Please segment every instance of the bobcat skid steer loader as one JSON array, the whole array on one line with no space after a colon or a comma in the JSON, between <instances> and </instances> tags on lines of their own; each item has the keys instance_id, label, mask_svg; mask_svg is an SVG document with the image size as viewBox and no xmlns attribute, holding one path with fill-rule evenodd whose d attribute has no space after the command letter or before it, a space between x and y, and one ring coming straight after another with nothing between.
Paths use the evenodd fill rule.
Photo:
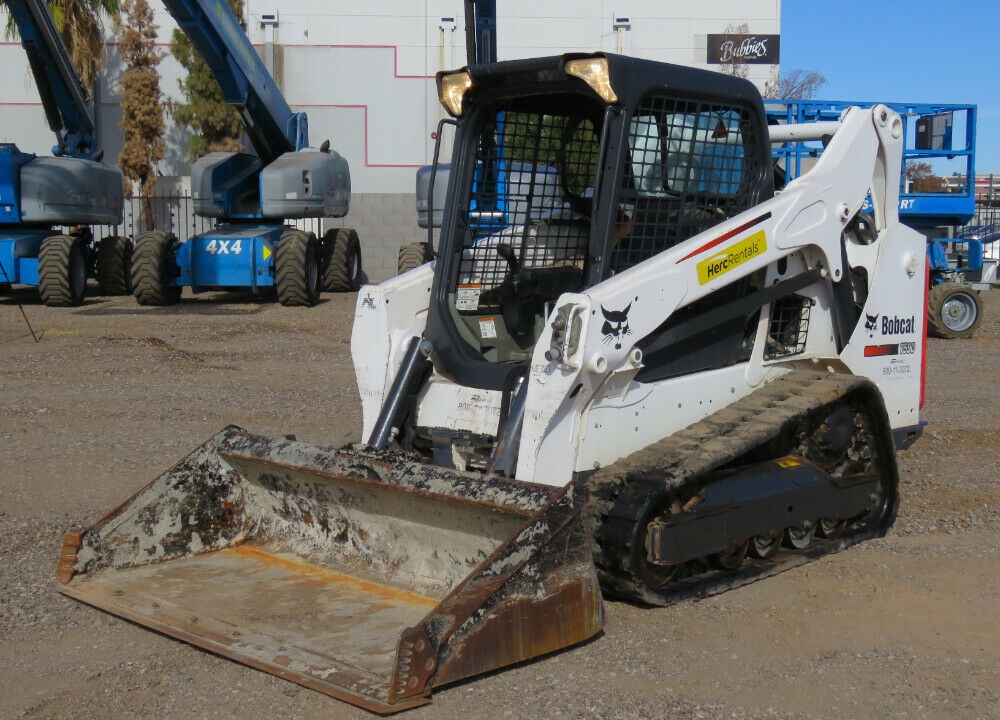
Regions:
<instances>
[{"instance_id":1,"label":"bobcat skid steer loader","mask_svg":"<svg viewBox=\"0 0 1000 720\"><path fill-rule=\"evenodd\" d=\"M769 130L759 94L746 80L628 57L578 54L469 67L437 76L440 98L456 124L447 198L435 260L358 294L352 344L367 443L334 449L227 428L92 527L67 535L58 573L63 593L135 622L377 712L390 713L428 702L432 688L582 642L603 628L602 594L654 606L726 590L886 532L898 506L895 452L919 436L924 347L925 241L897 221L901 119L885 107L851 108L835 123ZM769 144L809 132L831 137L811 172L775 192ZM858 215L869 193L875 213Z\"/></svg>"}]
</instances>

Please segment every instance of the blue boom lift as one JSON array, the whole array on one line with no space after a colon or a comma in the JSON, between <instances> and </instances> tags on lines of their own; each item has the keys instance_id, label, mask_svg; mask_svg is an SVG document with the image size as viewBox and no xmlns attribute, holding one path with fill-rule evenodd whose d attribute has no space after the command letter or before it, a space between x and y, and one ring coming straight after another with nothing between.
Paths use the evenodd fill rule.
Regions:
<instances>
[{"instance_id":1,"label":"blue boom lift","mask_svg":"<svg viewBox=\"0 0 1000 720\"><path fill-rule=\"evenodd\" d=\"M221 87L224 100L238 112L255 153L213 152L195 161L190 176L196 214L218 220L214 230L182 241L163 231L149 231L137 238L132 267L133 291L140 304L159 305L177 303L183 286L196 293L207 290L245 288L255 294L275 290L282 305L312 306L321 292L355 290L362 280L360 244L356 233L350 229L331 230L321 240L284 222L295 218L344 217L350 206L350 177L347 161L330 149L328 140L319 150L309 148L306 114L292 111L225 0L165 0L164 4L209 67Z\"/></svg>"},{"instance_id":2,"label":"blue boom lift","mask_svg":"<svg viewBox=\"0 0 1000 720\"><path fill-rule=\"evenodd\" d=\"M982 246L998 238L992 227L966 230L967 237L941 238L941 227L965 226L975 215L975 174L976 106L955 104L882 103L896 111L904 122L904 148L900 179L899 214L902 221L924 234L927 239L927 255L930 266L928 297L928 331L930 335L945 338L970 337L981 321L982 310L979 291L990 286L976 281L983 268ZM783 124L836 121L847 107L854 105L869 106L874 103L807 100L765 100L768 118L772 124ZM818 142L794 142L772 147L772 154L787 181L805 173L824 147ZM932 192L907 178L906 169L910 162L951 163L948 186ZM967 256L955 248L966 247Z\"/></svg>"},{"instance_id":3,"label":"blue boom lift","mask_svg":"<svg viewBox=\"0 0 1000 720\"><path fill-rule=\"evenodd\" d=\"M120 170L99 163L102 151L98 149L93 118L87 104L83 84L55 27L44 0L4 0L21 36L49 126L58 139L50 158L20 151L14 143L0 143L0 285L20 284L37 286L46 306L75 306L83 302L88 276L97 278L101 294L129 294L128 271L132 247L125 237L107 237L95 243L90 224L121 224L123 217L123 178ZM68 226L66 234L56 229Z\"/></svg>"},{"instance_id":4,"label":"blue boom lift","mask_svg":"<svg viewBox=\"0 0 1000 720\"><path fill-rule=\"evenodd\" d=\"M982 306L979 293L991 287L990 281L996 279L996 260L985 260L984 246L1000 240L1000 230L992 225L965 228L960 236L945 239L928 238L927 247L931 282L928 293L928 334L942 338L958 338L972 336L982 319Z\"/></svg>"}]
</instances>

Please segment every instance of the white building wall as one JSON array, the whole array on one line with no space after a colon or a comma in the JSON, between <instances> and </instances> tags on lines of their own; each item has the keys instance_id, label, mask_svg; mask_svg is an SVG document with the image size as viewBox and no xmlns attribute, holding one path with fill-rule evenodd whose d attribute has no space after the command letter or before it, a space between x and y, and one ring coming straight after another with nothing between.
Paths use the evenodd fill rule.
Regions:
<instances>
[{"instance_id":1,"label":"white building wall","mask_svg":"<svg viewBox=\"0 0 1000 720\"><path fill-rule=\"evenodd\" d=\"M265 42L260 15L278 10L279 24L274 37L284 51L284 66L278 80L293 107L308 112L314 145L327 138L351 163L353 184L358 192L412 192L414 169L431 162L436 126L445 113L437 102L433 79L436 72L465 65L464 3L454 0L425 0L424 4L398 0L379 0L359 8L358 3L297 0L247 0L248 35L257 46ZM497 18L498 58L504 60L575 51L620 51L640 57L711 69L706 60L707 35L746 23L754 34L780 34L780 0L747 0L737 3L720 0L633 0L629 2L551 0L499 3ZM770 65L748 65L750 79L762 86L770 76ZM614 31L614 18L629 17L629 30Z\"/></svg>"},{"instance_id":2,"label":"white building wall","mask_svg":"<svg viewBox=\"0 0 1000 720\"><path fill-rule=\"evenodd\" d=\"M366 264L373 279L387 278L395 264L395 248L420 236L415 229L415 213L400 208L401 198L412 197L416 169L432 162L436 124L445 115L435 98L434 73L465 65L464 3L460 0L373 0L363 3L340 0L244 0L248 36L262 54L265 37L260 15L278 12L274 38L278 51L276 78L292 109L308 113L311 143L316 147L325 139L350 162L356 209L345 220L360 229L372 224L374 234L362 234ZM709 69L719 69L706 63L708 34L723 33L745 23L754 34L780 35L780 0L513 0L498 0L497 28L499 60L600 50ZM17 41L0 42L0 141L14 142L24 151L49 154L53 143L23 50ZM119 97L116 88L122 70L112 37L106 65L96 89L96 116L106 162L115 163L121 148ZM181 70L168 51L174 22L158 2L153 8L159 28L161 89L166 99L180 99L177 81ZM168 116L167 155L157 169L165 176L185 175L189 170L186 149L188 130L171 124ZM747 65L750 79L762 87L772 72L771 65ZM625 28L615 30L615 18L629 18ZM4 8L0 22L7 22Z\"/></svg>"},{"instance_id":3,"label":"white building wall","mask_svg":"<svg viewBox=\"0 0 1000 720\"><path fill-rule=\"evenodd\" d=\"M443 113L436 100L433 79L435 72L465 64L464 3L454 0L375 0L367 3L307 0L245 0L249 37L260 49L265 41L260 15L277 11L280 20L274 36L282 58L278 80L292 108L308 112L313 145L328 139L349 160L356 192L412 192L414 169L431 161L434 131ZM623 51L630 55L705 68L707 35L745 22L755 34L780 33L780 0L671 0L553 0L501 2L498 8L498 53L500 60L592 50ZM0 75L0 139L16 143L24 150L47 154L53 144L24 54L16 40L0 43L0 61L7 70ZM113 44L98 90L97 116L106 157L113 162L121 148L116 87L121 70ZM154 7L164 58L160 65L162 91L167 98L179 98L177 79L181 70L167 51L174 23L161 5ZM171 150L159 169L165 176L186 173L185 130L171 127L166 134ZM763 86L772 66L749 64L750 78ZM616 17L628 17L629 30L612 30Z\"/></svg>"}]
</instances>

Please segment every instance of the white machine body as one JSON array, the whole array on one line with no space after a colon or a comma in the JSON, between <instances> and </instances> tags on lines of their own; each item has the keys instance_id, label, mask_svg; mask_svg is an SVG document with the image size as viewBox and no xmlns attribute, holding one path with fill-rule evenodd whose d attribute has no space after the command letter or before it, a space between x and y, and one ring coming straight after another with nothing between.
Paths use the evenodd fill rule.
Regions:
<instances>
[{"instance_id":1,"label":"white machine body","mask_svg":"<svg viewBox=\"0 0 1000 720\"><path fill-rule=\"evenodd\" d=\"M582 292L565 294L552 306L552 318L561 307L572 328L559 344L548 327L537 341L526 381L527 397L515 478L559 487L570 482L574 474L606 465L700 420L793 369L807 367L844 371L871 379L880 389L893 430L917 425L922 384L925 274L924 239L898 221L898 177L903 143L901 118L884 106L848 109L834 127L824 122L821 133L834 135L814 167L768 200ZM819 280L797 293L811 300L810 328L805 349L791 358L764 359L765 342L757 342L750 361L724 368L647 384L633 381L643 362L635 341L649 334L669 316L734 279L764 270L767 286L806 269L819 270ZM365 438L371 432L409 339L422 333L427 317L433 275L431 263L359 292L351 347L363 409ZM421 391L416 412L418 425L497 435L501 401L499 392L460 386L435 372ZM833 325L831 284L847 272L841 250L845 245L848 265L864 269L869 289L861 320L839 353ZM876 237L868 243L841 240L848 222L871 195ZM772 307L765 306L759 318L758 341L767 333ZM601 310L625 311L619 322L606 322ZM552 345L559 345L558 360L545 359ZM808 127L798 127L796 137L808 135Z\"/></svg>"}]
</instances>

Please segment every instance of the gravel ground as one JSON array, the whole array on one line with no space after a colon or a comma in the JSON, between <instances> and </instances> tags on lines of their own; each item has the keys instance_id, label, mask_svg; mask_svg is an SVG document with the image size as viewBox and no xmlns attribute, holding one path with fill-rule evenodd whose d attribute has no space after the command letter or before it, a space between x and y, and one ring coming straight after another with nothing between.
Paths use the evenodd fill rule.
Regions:
<instances>
[{"instance_id":1,"label":"gravel ground","mask_svg":"<svg viewBox=\"0 0 1000 720\"><path fill-rule=\"evenodd\" d=\"M57 594L54 571L63 533L71 526L90 524L224 425L234 423L268 435L293 433L304 440L334 445L358 439L361 415L348 354L354 295L333 296L314 309L285 308L226 294L185 300L175 308L139 308L131 298L89 300L81 309L44 308L26 291L0 300L0 341L7 359L0 383L5 410L0 421L0 679L0 718L267 718L360 718L373 716L314 692L134 626ZM873 718L1000 718L1000 586L1000 495L994 443L1000 421L1000 291L985 294L988 321L973 340L929 341L928 432L900 458L902 501L899 519L889 536L712 599L653 610L609 601L604 635L548 658L437 691L431 706L411 712L407 718ZM20 300L41 341L34 343L14 300Z\"/></svg>"}]
</instances>

